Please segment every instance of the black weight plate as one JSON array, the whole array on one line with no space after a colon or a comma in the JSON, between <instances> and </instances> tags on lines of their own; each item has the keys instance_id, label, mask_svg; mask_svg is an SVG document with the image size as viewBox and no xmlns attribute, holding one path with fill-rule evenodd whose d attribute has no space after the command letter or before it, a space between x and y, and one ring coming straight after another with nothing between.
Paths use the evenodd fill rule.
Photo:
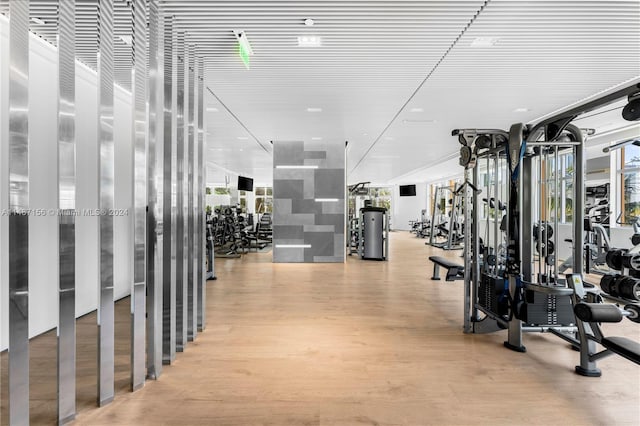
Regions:
<instances>
[{"instance_id":1,"label":"black weight plate","mask_svg":"<svg viewBox=\"0 0 640 426\"><path fill-rule=\"evenodd\" d=\"M536 252L542 256L549 256L554 254L555 252L555 246L553 242L551 241L546 241L546 243L543 239L543 241L538 241L536 244Z\"/></svg>"},{"instance_id":2,"label":"black weight plate","mask_svg":"<svg viewBox=\"0 0 640 426\"><path fill-rule=\"evenodd\" d=\"M478 148L482 149L486 149L491 148L492 142L491 137L486 135L481 135L476 138L476 139L475 143Z\"/></svg>"},{"instance_id":3,"label":"black weight plate","mask_svg":"<svg viewBox=\"0 0 640 426\"><path fill-rule=\"evenodd\" d=\"M603 292L609 294L611 294L611 289L613 282L621 275L604 275L601 279L600 283L600 287Z\"/></svg>"},{"instance_id":4,"label":"black weight plate","mask_svg":"<svg viewBox=\"0 0 640 426\"><path fill-rule=\"evenodd\" d=\"M632 277L625 277L618 281L617 292L620 297L631 300L636 300L640 301L640 280Z\"/></svg>"},{"instance_id":5,"label":"black weight plate","mask_svg":"<svg viewBox=\"0 0 640 426\"><path fill-rule=\"evenodd\" d=\"M459 164L464 167L468 166L470 163L472 159L473 153L471 148L467 146L464 146L460 148L460 152Z\"/></svg>"},{"instance_id":6,"label":"black weight plate","mask_svg":"<svg viewBox=\"0 0 640 426\"><path fill-rule=\"evenodd\" d=\"M623 270L623 256L626 250L622 249L612 249L607 252L605 259L608 266L613 269L618 270Z\"/></svg>"},{"instance_id":7,"label":"black weight plate","mask_svg":"<svg viewBox=\"0 0 640 426\"><path fill-rule=\"evenodd\" d=\"M626 317L631 321L636 323L640 323L640 306L631 304L626 306L623 308L631 314Z\"/></svg>"}]
</instances>

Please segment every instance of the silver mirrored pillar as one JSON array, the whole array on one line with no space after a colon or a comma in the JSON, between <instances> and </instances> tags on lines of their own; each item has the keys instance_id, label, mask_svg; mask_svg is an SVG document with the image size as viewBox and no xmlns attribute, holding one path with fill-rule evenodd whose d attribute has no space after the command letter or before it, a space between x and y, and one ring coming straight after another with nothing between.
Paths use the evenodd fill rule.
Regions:
<instances>
[{"instance_id":1,"label":"silver mirrored pillar","mask_svg":"<svg viewBox=\"0 0 640 426\"><path fill-rule=\"evenodd\" d=\"M177 76L176 123L177 165L175 186L177 191L176 224L176 347L177 352L183 351L187 341L186 336L186 293L185 244L186 237L185 192L185 127L184 123L185 73L185 62L184 32L178 32L176 45L178 60L176 72Z\"/></svg>"},{"instance_id":2,"label":"silver mirrored pillar","mask_svg":"<svg viewBox=\"0 0 640 426\"><path fill-rule=\"evenodd\" d=\"M75 307L75 248L76 178L75 120L75 1L57 0L58 12L57 50L58 56L58 149L59 263L58 297L59 303L59 315L57 332L58 414L58 424L64 424L74 419L76 414L76 330Z\"/></svg>"},{"instance_id":3,"label":"silver mirrored pillar","mask_svg":"<svg viewBox=\"0 0 640 426\"><path fill-rule=\"evenodd\" d=\"M200 332L204 330L205 318L206 276L205 265L206 243L206 225L205 202L205 189L206 185L205 176L205 149L204 114L204 63L203 58L198 58L197 62L198 78L196 82L198 98L197 107L198 112L197 117L197 141L198 161L197 165L198 185L196 189L197 197L197 205L196 209L197 227L196 239L197 251L196 257L197 289L197 328Z\"/></svg>"},{"instance_id":4,"label":"silver mirrored pillar","mask_svg":"<svg viewBox=\"0 0 640 426\"><path fill-rule=\"evenodd\" d=\"M162 371L162 341L163 265L163 191L164 166L163 143L163 95L164 85L162 32L157 0L150 0L148 5L149 9L148 66L149 77L147 94L149 107L148 116L147 193L148 199L147 224L147 368L147 379L157 379Z\"/></svg>"},{"instance_id":5,"label":"silver mirrored pillar","mask_svg":"<svg viewBox=\"0 0 640 426\"><path fill-rule=\"evenodd\" d=\"M186 168L187 172L185 181L187 192L187 210L186 254L187 288L187 340L193 341L197 332L197 321L196 317L197 309L197 295L194 277L195 265L195 250L194 245L196 238L195 234L194 187L194 182L196 178L194 171L194 162L195 152L194 148L195 138L195 80L196 76L195 67L195 46L189 45L187 49L188 55L186 63L186 70L188 81L187 87L188 91L188 103L187 122L188 128Z\"/></svg>"},{"instance_id":6,"label":"silver mirrored pillar","mask_svg":"<svg viewBox=\"0 0 640 426\"><path fill-rule=\"evenodd\" d=\"M176 349L176 208L177 198L175 182L177 157L175 142L175 133L173 125L174 113L174 100L175 72L177 58L175 48L177 37L173 30L172 18L167 16L162 15L164 41L163 45L164 93L163 130L163 177L162 181L163 193L163 247L162 251L163 273L163 351L163 364L170 364L175 359Z\"/></svg>"},{"instance_id":7,"label":"silver mirrored pillar","mask_svg":"<svg viewBox=\"0 0 640 426\"><path fill-rule=\"evenodd\" d=\"M114 112L113 33L113 0L98 0L97 20L98 40L97 66L98 84L98 109L99 179L98 186L100 215L99 220L99 251L100 261L97 322L98 320L98 404L102 406L112 401L114 397L114 302L113 271L113 217L110 213L114 205L114 145L113 134Z\"/></svg>"},{"instance_id":8,"label":"silver mirrored pillar","mask_svg":"<svg viewBox=\"0 0 640 426\"><path fill-rule=\"evenodd\" d=\"M146 49L147 37L147 19L146 0L133 0L130 4L132 15L132 77L131 81L132 93L133 133L132 137L133 145L133 175L134 179L133 198L134 245L133 250L133 279L131 295L131 386L133 391L141 388L144 384L146 373L146 362L145 358L146 350L145 327L146 305L146 267L147 189L147 143L146 139L147 121L146 113L147 89L147 53Z\"/></svg>"},{"instance_id":9,"label":"silver mirrored pillar","mask_svg":"<svg viewBox=\"0 0 640 426\"><path fill-rule=\"evenodd\" d=\"M10 64L9 81L9 270L9 421L11 425L29 424L29 289L28 260L29 218L26 213L29 206L29 128L28 124L29 44L29 0L11 0L9 4L9 58Z\"/></svg>"}]
</instances>

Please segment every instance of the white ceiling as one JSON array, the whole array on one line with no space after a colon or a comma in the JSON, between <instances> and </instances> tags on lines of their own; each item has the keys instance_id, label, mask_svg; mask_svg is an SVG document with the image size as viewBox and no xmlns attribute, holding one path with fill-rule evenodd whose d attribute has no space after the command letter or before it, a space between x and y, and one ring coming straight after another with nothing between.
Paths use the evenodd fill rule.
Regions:
<instances>
[{"instance_id":1,"label":"white ceiling","mask_svg":"<svg viewBox=\"0 0 640 426\"><path fill-rule=\"evenodd\" d=\"M206 108L209 183L224 182L224 176L238 173L255 178L258 183L271 182L271 140L308 140L320 137L327 141L348 142L348 182L369 181L380 183L427 180L435 170L430 167L456 155L459 143L449 135L454 127L507 127L515 121L527 122L625 82L640 81L640 1L532 1L498 0L485 1L363 0L161 0L164 10L174 15L176 24L187 32L186 37L206 59ZM233 30L244 30L254 50L250 70L246 70L239 57ZM322 36L322 47L297 47L297 37L304 35ZM480 37L498 38L493 46L471 46ZM609 128L625 124L612 113L613 124L600 123ZM305 17L316 20L313 27L303 25ZM308 107L322 108L322 112L306 112ZM421 108L423 112L411 112L411 108Z\"/></svg>"},{"instance_id":2,"label":"white ceiling","mask_svg":"<svg viewBox=\"0 0 640 426\"><path fill-rule=\"evenodd\" d=\"M225 106L210 96L207 103L220 111L207 114L209 160L222 168L211 167L209 181L222 181L224 173L235 172L255 177L259 181L271 181L270 140L308 140L314 137L338 141L349 141L348 158L349 182L368 181L383 183L428 179L432 166L454 156L459 147L449 131L457 127L507 127L515 121L529 121L624 82L640 78L640 2L636 1L407 1L167 1L207 55L206 83ZM239 58L232 30L245 30L256 54L251 58L251 70L245 70ZM317 48L297 47L297 35L320 35L324 46ZM494 46L477 47L470 44L479 37L498 37ZM314 18L316 25L308 28L303 25L304 18ZM308 107L322 107L321 113L305 112ZM515 108L527 108L527 112L515 112ZM409 112L413 108L421 108L424 112Z\"/></svg>"}]
</instances>

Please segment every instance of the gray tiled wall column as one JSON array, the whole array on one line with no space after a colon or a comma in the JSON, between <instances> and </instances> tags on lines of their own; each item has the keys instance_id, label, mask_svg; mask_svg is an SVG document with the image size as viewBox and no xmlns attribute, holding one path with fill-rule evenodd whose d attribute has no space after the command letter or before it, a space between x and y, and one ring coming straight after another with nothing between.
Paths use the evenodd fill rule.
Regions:
<instances>
[{"instance_id":1,"label":"gray tiled wall column","mask_svg":"<svg viewBox=\"0 0 640 426\"><path fill-rule=\"evenodd\" d=\"M345 143L325 143L294 141L275 141L274 145L273 220L273 262L344 262L345 250L345 202L346 190L345 167Z\"/></svg>"}]
</instances>

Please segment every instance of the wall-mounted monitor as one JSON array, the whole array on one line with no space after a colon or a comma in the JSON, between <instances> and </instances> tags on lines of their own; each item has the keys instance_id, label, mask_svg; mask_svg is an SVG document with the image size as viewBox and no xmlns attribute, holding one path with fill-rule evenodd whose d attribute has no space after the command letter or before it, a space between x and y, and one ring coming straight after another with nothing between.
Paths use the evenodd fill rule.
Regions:
<instances>
[{"instance_id":1,"label":"wall-mounted monitor","mask_svg":"<svg viewBox=\"0 0 640 426\"><path fill-rule=\"evenodd\" d=\"M241 191L248 191L252 192L253 190L253 180L254 179L246 177L240 176L238 178L238 190Z\"/></svg>"},{"instance_id":2,"label":"wall-mounted monitor","mask_svg":"<svg viewBox=\"0 0 640 426\"><path fill-rule=\"evenodd\" d=\"M416 196L416 186L415 184L413 185L400 185L399 188L400 196Z\"/></svg>"}]
</instances>

